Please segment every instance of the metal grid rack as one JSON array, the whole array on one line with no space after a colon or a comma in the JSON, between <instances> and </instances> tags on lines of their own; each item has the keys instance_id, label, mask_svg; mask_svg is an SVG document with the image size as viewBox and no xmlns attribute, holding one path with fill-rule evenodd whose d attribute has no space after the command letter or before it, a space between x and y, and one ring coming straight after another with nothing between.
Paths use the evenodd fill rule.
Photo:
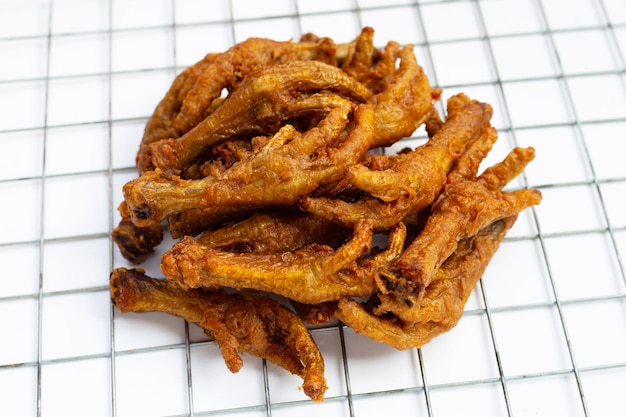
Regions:
<instances>
[{"instance_id":1,"label":"metal grid rack","mask_svg":"<svg viewBox=\"0 0 626 417\"><path fill-rule=\"evenodd\" d=\"M0 264L0 416L259 416L314 415L367 417L391 412L396 416L623 416L626 411L621 394L626 378L626 170L626 5L623 0L412 0L284 0L271 2L178 0L3 0L0 5ZM329 390L323 404L310 403L298 389L298 379L258 359L246 356L243 371L229 375L216 348L199 330L177 319L156 314L121 315L108 303L108 271L124 263L108 237L116 222L121 185L134 175L134 155L145 121L177 72L210 51L220 51L252 35L288 40L308 31L348 42L366 25L374 27L378 43L394 40L415 45L417 56L433 84L443 88L445 98L459 91L492 104L500 138L489 159L500 159L513 145L535 146L538 156L515 185L540 188L544 194L542 205L521 215L471 297L459 326L418 350L399 351L371 342L338 325L311 330L326 359ZM159 274L155 259L144 267Z\"/></svg>"}]
</instances>

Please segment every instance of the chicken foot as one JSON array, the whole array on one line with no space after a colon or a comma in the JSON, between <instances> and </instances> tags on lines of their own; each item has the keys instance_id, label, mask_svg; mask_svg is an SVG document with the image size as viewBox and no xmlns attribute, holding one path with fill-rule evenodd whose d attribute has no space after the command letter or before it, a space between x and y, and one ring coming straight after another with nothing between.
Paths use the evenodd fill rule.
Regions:
<instances>
[{"instance_id":1,"label":"chicken foot","mask_svg":"<svg viewBox=\"0 0 626 417\"><path fill-rule=\"evenodd\" d=\"M208 177L197 180L184 180L178 177L169 177L158 171L149 172L127 183L123 188L125 200L130 210L132 220L138 227L160 222L169 216L186 210L222 206L281 206L293 207L301 197L323 185L339 181L346 167L359 161L370 148L373 136L372 123L373 111L370 105L359 105L354 112L352 122L348 116L351 109L340 107L334 109L315 127L303 133L298 132L292 125L286 125L248 159L236 163L218 178ZM346 135L344 129L352 127Z\"/></svg>"},{"instance_id":2,"label":"chicken foot","mask_svg":"<svg viewBox=\"0 0 626 417\"><path fill-rule=\"evenodd\" d=\"M275 293L300 303L314 304L337 299L343 296L367 296L376 291L374 276L377 270L399 255L407 232L402 222L389 233L386 249L370 256L366 256L372 245L372 225L365 221L356 226L353 234L346 243L335 249L329 246L317 244L307 245L294 250L253 253L240 253L208 247L190 237L186 237L163 255L161 265L165 277L183 288L208 288L224 286L235 288L246 288Z\"/></svg>"},{"instance_id":3,"label":"chicken foot","mask_svg":"<svg viewBox=\"0 0 626 417\"><path fill-rule=\"evenodd\" d=\"M448 99L449 116L439 131L425 144L416 148L410 152L397 155L374 157L379 169L372 169L362 164L356 164L347 168L344 181L370 194L354 202L345 201L334 198L305 196L300 201L300 208L316 215L333 221L345 227L352 227L361 217L374 221L377 230L388 229L408 216L429 206L439 194L455 161L461 156L467 146L475 141L484 132L492 113L489 105L470 100L467 96L461 94Z\"/></svg>"},{"instance_id":4,"label":"chicken foot","mask_svg":"<svg viewBox=\"0 0 626 417\"><path fill-rule=\"evenodd\" d=\"M423 229L398 258L380 270L377 279L378 286L389 306L389 310L397 314L401 311L417 312L417 310L407 310L403 307L419 303L435 277L438 269L457 248L460 240L469 238L492 223L501 219L515 216L524 209L539 203L542 195L538 190L522 189L503 193L502 188L518 175L534 156L534 150L530 148L515 148L503 161L487 169L479 177L473 177L482 158L472 158L475 152L468 152L467 159L473 159L471 169L464 163L459 164L460 171L466 171L462 176L455 170L450 175L450 182L432 206L429 216ZM402 316L405 320L412 321L412 317Z\"/></svg>"},{"instance_id":5,"label":"chicken foot","mask_svg":"<svg viewBox=\"0 0 626 417\"><path fill-rule=\"evenodd\" d=\"M372 297L368 302L361 303L355 299L347 297L340 300L334 313L336 317L359 334L365 335L375 341L387 344L401 350L420 347L436 336L448 331L457 324L462 315L463 309L476 283L496 251L507 230L515 223L516 215L492 223L476 235L461 241L454 252L435 272L437 277L430 286L425 289L424 295L420 302L410 306L404 305L402 310L411 310L411 321L407 321L387 312L388 308L381 306L377 296Z\"/></svg>"},{"instance_id":6,"label":"chicken foot","mask_svg":"<svg viewBox=\"0 0 626 417\"><path fill-rule=\"evenodd\" d=\"M303 379L303 389L306 395L316 401L321 401L327 388L324 376L324 362L321 354L304 323L293 312L277 302L265 296L250 292L229 294L222 290L205 291L200 289L192 290L184 290L164 280L155 279L145 275L142 270L119 268L112 271L110 279L110 289L112 301L122 312L161 312L180 317L203 328L208 336L215 339L218 343L228 369L232 372L238 372L244 364L239 353L245 352L271 361Z\"/></svg>"}]
</instances>

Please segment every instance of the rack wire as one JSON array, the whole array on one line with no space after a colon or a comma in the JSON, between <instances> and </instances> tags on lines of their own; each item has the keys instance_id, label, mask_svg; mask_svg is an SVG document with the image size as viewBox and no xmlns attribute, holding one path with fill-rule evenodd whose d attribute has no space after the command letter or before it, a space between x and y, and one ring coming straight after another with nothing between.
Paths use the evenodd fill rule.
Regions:
<instances>
[{"instance_id":1,"label":"rack wire","mask_svg":"<svg viewBox=\"0 0 626 417\"><path fill-rule=\"evenodd\" d=\"M622 416L624 411L621 389L626 381L626 176L626 4L621 0L412 0L283 0L274 2L177 0L3 0L0 4L0 240L0 335L0 416L251 416L315 415L368 417L392 410L394 416ZM443 88L445 98L459 91L492 104L500 138L488 160L498 160L514 146L535 146L538 156L515 186L540 188L545 196L541 205L521 215L473 293L458 326L420 349L399 351L371 342L338 323L310 330L325 357L329 390L323 404L313 404L298 389L298 379L259 359L246 356L243 370L234 376L225 369L218 348L195 327L159 314L121 315L109 304L108 273L113 267L126 265L108 236L116 223L121 185L134 176L134 155L145 121L177 72L211 51L220 51L252 35L286 40L310 32L348 42L366 25L374 27L379 44L390 40L411 43L432 84ZM151 260L144 267L158 275L157 261Z\"/></svg>"}]
</instances>

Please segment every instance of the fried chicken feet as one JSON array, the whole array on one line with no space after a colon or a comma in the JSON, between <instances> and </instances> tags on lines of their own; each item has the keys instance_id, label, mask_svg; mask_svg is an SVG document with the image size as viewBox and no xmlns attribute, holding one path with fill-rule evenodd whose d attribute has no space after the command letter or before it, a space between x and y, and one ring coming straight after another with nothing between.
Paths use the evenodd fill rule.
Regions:
<instances>
[{"instance_id":1,"label":"fried chicken feet","mask_svg":"<svg viewBox=\"0 0 626 417\"><path fill-rule=\"evenodd\" d=\"M461 241L454 252L436 271L436 277L429 287L425 289L424 295L417 304L410 306L418 320L406 321L395 315L381 312L380 302L375 295L367 303L360 303L352 298L344 298L339 301L335 316L358 333L366 336L376 341L390 345L398 349L404 349L420 347L436 336L449 330L456 325L461 316L466 302L474 287L507 231L514 223L516 217L509 217L493 223L473 237Z\"/></svg>"},{"instance_id":2,"label":"fried chicken feet","mask_svg":"<svg viewBox=\"0 0 626 417\"><path fill-rule=\"evenodd\" d=\"M233 137L249 135L273 134L287 121L314 114L323 114L338 105L345 106L344 101L350 99L357 103L367 102L372 94L365 86L350 77L338 68L318 61L295 61L276 65L249 74L218 108L184 135L177 139L162 140L151 145L152 165L168 173L178 174L196 160L206 148ZM326 92L312 100L307 94Z\"/></svg>"},{"instance_id":3,"label":"fried chicken feet","mask_svg":"<svg viewBox=\"0 0 626 417\"><path fill-rule=\"evenodd\" d=\"M354 41L343 45L308 33L295 43L252 38L221 53L212 54L180 73L148 122L136 159L140 176L124 185L120 224L111 234L126 259L140 264L162 240L165 227L177 242L162 255L160 267L165 279L150 278L140 269L115 268L110 277L111 300L122 312L162 311L201 326L218 344L228 368L235 373L242 367L242 352L265 358L302 377L305 394L320 402L326 389L323 359L304 323L322 324L334 318L372 339L400 349L419 347L457 324L470 293L520 212L542 200L539 190L505 188L535 156L532 148L514 148L505 159L479 173L479 168L498 136L491 124L492 107L460 93L449 98L443 119L434 105L442 91L431 87L410 46L389 41L383 49L373 47L373 30L365 27ZM422 125L429 137L423 145L390 156L379 151L414 133Z\"/></svg>"},{"instance_id":4,"label":"fried chicken feet","mask_svg":"<svg viewBox=\"0 0 626 417\"><path fill-rule=\"evenodd\" d=\"M372 294L376 288L374 278L376 271L400 254L406 231L401 223L389 233L386 250L371 256L366 256L371 247L372 239L372 225L365 221L357 224L354 233L346 243L335 249L329 246L318 244L310 244L291 250L254 253L240 253L208 247L190 237L186 237L163 255L161 265L165 277L183 288L211 288L215 287L248 288L277 294L301 303L314 304L338 299L344 296L366 296Z\"/></svg>"},{"instance_id":5,"label":"fried chicken feet","mask_svg":"<svg viewBox=\"0 0 626 417\"><path fill-rule=\"evenodd\" d=\"M210 54L178 76L148 122L137 158L137 166L141 176L124 186L124 222L116 232L118 245L132 262L140 263L152 250L150 243L156 242L146 231L157 230L160 223L167 218L173 238L199 233L205 228L263 208L296 207L300 198L317 190L317 195L340 192L343 186L339 183L348 167L359 162L371 148L389 145L411 133L434 114L433 100L439 99L440 91L430 87L428 79L417 62L411 45L402 46L390 41L382 50L373 46L373 29L365 28L353 42L337 45L330 39L307 35L298 42L282 42L253 38L234 46L224 53Z\"/></svg>"},{"instance_id":6,"label":"fried chicken feet","mask_svg":"<svg viewBox=\"0 0 626 417\"><path fill-rule=\"evenodd\" d=\"M490 105L471 100L462 93L449 99L448 104L449 115L440 130L426 143L410 152L389 156L372 156L362 164L355 164L347 168L345 182L368 193L362 198L353 202L333 198L304 196L300 201L300 208L316 215L333 221L345 227L352 227L359 219L366 218L373 221L377 230L385 230L431 204L439 194L455 161L462 155L466 147L475 141L487 128L492 112Z\"/></svg>"},{"instance_id":7,"label":"fried chicken feet","mask_svg":"<svg viewBox=\"0 0 626 417\"><path fill-rule=\"evenodd\" d=\"M491 147L491 140L478 141L460 160L448 177L448 182L441 194L430 208L430 214L424 227L414 241L405 249L401 255L379 271L377 281L384 307L408 322L417 321L421 313L418 309L406 308L417 304L428 288L439 268L456 249L460 240L470 238L493 222L501 219L515 216L524 209L539 203L541 199L541 192L524 189L503 193L502 188L521 172L524 167L534 158L534 150L530 148L516 148L501 162L487 169L480 176L475 177L480 162Z\"/></svg>"},{"instance_id":8,"label":"fried chicken feet","mask_svg":"<svg viewBox=\"0 0 626 417\"><path fill-rule=\"evenodd\" d=\"M285 125L271 139L264 143L247 159L237 163L217 177L208 176L199 180L185 180L164 175L159 170L148 172L124 186L125 200L129 207L133 221L138 227L158 223L171 215L191 209L215 206L295 206L299 198L322 186L340 180L345 167L358 161L370 148L374 134L372 127L373 111L371 105L359 105L350 119L351 108L339 107L334 109L315 127L302 134L291 125ZM344 130L351 122L355 126L348 133Z\"/></svg>"},{"instance_id":9,"label":"fried chicken feet","mask_svg":"<svg viewBox=\"0 0 626 417\"><path fill-rule=\"evenodd\" d=\"M147 277L142 270L118 268L111 273L110 286L112 301L122 312L161 312L177 316L204 329L206 334L217 341L227 366L231 372L238 372L244 364L239 353L245 352L271 361L303 379L303 389L306 395L316 401L321 401L327 388L324 376L324 362L321 354L304 323L290 310L270 298L254 293L242 293L228 294L220 289L211 291L195 290L183 290L166 281Z\"/></svg>"},{"instance_id":10,"label":"fried chicken feet","mask_svg":"<svg viewBox=\"0 0 626 417\"><path fill-rule=\"evenodd\" d=\"M250 38L233 46L223 53L211 53L179 74L173 82L168 92L158 105L146 126L140 148L137 154L137 166L140 174L153 169L150 146L162 139L177 138L185 134L219 107L224 101L221 96L224 89L231 90L239 85L251 72L277 64L303 60L316 60L330 64L336 64L338 60L343 60L352 48L354 44L337 45L329 38L319 38L313 35L307 35L299 42L288 41L283 42L260 38Z\"/></svg>"}]
</instances>

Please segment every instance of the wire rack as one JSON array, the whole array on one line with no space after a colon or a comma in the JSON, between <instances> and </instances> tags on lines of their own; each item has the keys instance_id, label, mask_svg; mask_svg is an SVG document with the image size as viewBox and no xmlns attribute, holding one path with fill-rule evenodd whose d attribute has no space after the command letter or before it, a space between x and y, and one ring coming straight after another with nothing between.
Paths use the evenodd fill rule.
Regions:
<instances>
[{"instance_id":1,"label":"wire rack","mask_svg":"<svg viewBox=\"0 0 626 417\"><path fill-rule=\"evenodd\" d=\"M626 3L622 0L468 0L446 1L320 0L312 1L90 0L1 0L0 5L0 203L0 416L289 416L375 416L392 411L394 416L625 416L622 390L626 379L626 64ZM459 91L492 104L499 140L489 158L497 161L514 146L535 146L538 156L514 186L541 188L545 201L522 214L477 286L457 327L418 350L400 351L369 341L337 323L311 331L325 358L329 388L324 403L312 404L298 389L298 379L260 359L246 356L243 370L234 376L226 370L217 347L193 326L162 314L121 315L109 305L108 274L113 267L126 265L108 236L116 223L122 183L135 176L134 155L146 120L178 72L211 51L220 51L252 35L286 40L310 32L348 42L366 25L375 27L377 43L411 43L432 84L443 88L444 99ZM158 275L157 261L151 260L144 268Z\"/></svg>"}]
</instances>

